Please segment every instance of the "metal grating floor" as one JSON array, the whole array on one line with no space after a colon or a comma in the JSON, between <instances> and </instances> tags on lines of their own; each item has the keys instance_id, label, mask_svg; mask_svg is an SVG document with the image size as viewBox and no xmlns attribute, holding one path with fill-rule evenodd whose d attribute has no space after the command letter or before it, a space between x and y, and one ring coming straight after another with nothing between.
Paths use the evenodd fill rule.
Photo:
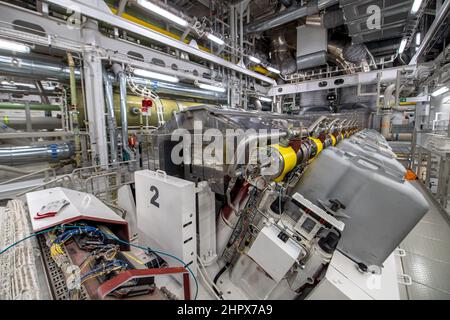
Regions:
<instances>
[{"instance_id":1,"label":"metal grating floor","mask_svg":"<svg viewBox=\"0 0 450 320\"><path fill-rule=\"evenodd\" d=\"M428 194L423 192L430 205L430 210L404 240L399 247L406 251L406 256L402 258L402 264L404 273L409 275L412 279L412 284L406 287L408 299L415 300L433 299L444 300L450 300L450 225L444 213L440 212ZM416 185L416 187L423 191L421 187Z\"/></svg>"}]
</instances>

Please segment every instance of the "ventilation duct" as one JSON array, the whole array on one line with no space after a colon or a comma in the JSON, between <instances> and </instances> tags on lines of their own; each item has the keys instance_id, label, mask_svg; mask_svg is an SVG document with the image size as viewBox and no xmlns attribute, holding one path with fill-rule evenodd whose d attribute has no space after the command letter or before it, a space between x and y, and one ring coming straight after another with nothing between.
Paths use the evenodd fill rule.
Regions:
<instances>
[{"instance_id":1,"label":"ventilation duct","mask_svg":"<svg viewBox=\"0 0 450 320\"><path fill-rule=\"evenodd\" d=\"M282 74L290 74L296 72L297 68L295 61L289 50L288 45L285 38L283 29L279 29L274 32L272 40L272 51L271 53L273 60L278 67Z\"/></svg>"},{"instance_id":2,"label":"ventilation duct","mask_svg":"<svg viewBox=\"0 0 450 320\"><path fill-rule=\"evenodd\" d=\"M262 32L271 29L301 18L317 14L321 10L329 7L338 3L340 0L310 0L307 5L301 6L292 6L285 10L281 12L271 15L266 18L247 25L245 29L247 33L251 33Z\"/></svg>"},{"instance_id":3,"label":"ventilation duct","mask_svg":"<svg viewBox=\"0 0 450 320\"><path fill-rule=\"evenodd\" d=\"M348 61L344 58L344 49L342 45L338 43L334 42L332 42L327 45L328 53L328 60L332 62L337 66L343 69L348 69L349 65Z\"/></svg>"},{"instance_id":4,"label":"ventilation duct","mask_svg":"<svg viewBox=\"0 0 450 320\"><path fill-rule=\"evenodd\" d=\"M302 26L297 27L297 53L296 62L298 70L302 70L311 68L326 64L327 60L327 29L321 26L302 25Z\"/></svg>"}]
</instances>

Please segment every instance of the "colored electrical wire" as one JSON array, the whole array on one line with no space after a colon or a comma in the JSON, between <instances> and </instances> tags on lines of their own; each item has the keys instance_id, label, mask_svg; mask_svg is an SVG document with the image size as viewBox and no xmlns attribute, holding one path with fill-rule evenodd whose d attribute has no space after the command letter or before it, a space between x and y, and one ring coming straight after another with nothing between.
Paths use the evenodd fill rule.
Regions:
<instances>
[{"instance_id":1,"label":"colored electrical wire","mask_svg":"<svg viewBox=\"0 0 450 320\"><path fill-rule=\"evenodd\" d=\"M106 234L97 228L88 227L97 230L95 231L107 238L111 239L124 244L138 248L147 252L152 252L156 254L163 255L174 259L182 264L188 271L192 276L194 280L196 288L196 292L194 298L196 301L198 294L199 290L199 286L198 281L195 275L192 270L184 261L177 257L171 254L164 252L152 249L148 247L141 246L134 244L128 242L120 239L115 236ZM60 227L58 226L37 232L17 241L10 245L0 251L0 255L4 253L22 242L34 237L59 230L74 229L78 229L83 228L88 226L73 225L69 226Z\"/></svg>"}]
</instances>

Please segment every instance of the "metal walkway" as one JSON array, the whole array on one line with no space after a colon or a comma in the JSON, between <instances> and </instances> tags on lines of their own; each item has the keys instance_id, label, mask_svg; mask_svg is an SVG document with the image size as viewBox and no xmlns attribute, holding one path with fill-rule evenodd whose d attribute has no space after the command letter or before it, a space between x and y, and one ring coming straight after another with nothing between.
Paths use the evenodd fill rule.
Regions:
<instances>
[{"instance_id":1,"label":"metal walkway","mask_svg":"<svg viewBox=\"0 0 450 320\"><path fill-rule=\"evenodd\" d=\"M415 187L421 190L430 205L430 210L410 233L401 244L400 248L406 250L406 256L401 258L404 273L410 276L412 280L412 284L406 287L406 298L413 300L433 299L446 300L450 300L450 227L448 215L436 202L428 191L422 186L419 181L414 182Z\"/></svg>"}]
</instances>

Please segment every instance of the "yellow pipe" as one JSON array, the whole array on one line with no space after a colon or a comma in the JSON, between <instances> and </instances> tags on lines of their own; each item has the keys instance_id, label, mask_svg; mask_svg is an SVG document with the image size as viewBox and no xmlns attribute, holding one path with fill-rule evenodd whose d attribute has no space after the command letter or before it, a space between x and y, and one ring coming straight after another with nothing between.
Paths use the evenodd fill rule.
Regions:
<instances>
[{"instance_id":1,"label":"yellow pipe","mask_svg":"<svg viewBox=\"0 0 450 320\"><path fill-rule=\"evenodd\" d=\"M123 13L122 16L125 19L140 25L148 28L159 33L163 34L167 36L175 39L181 41L181 36L177 35L157 26L154 25L143 20L126 13ZM118 10L113 7L110 6L110 10L116 15ZM207 52L211 51L207 48L203 46L199 46L200 49ZM184 39L184 43L189 43L189 39Z\"/></svg>"},{"instance_id":2,"label":"yellow pipe","mask_svg":"<svg viewBox=\"0 0 450 320\"><path fill-rule=\"evenodd\" d=\"M159 33L163 34L167 36L175 39L181 41L181 36L175 34L157 26L138 18L124 12L122 15L123 18L132 22L148 28ZM252 70L261 74L266 75L270 73L268 70L260 66L255 66L250 68ZM211 53L210 49L203 46L199 46L199 49ZM113 14L117 14L118 10L110 5L109 7ZM188 44L189 40L184 38L184 43ZM225 59L228 60L230 59Z\"/></svg>"},{"instance_id":3,"label":"yellow pipe","mask_svg":"<svg viewBox=\"0 0 450 320\"><path fill-rule=\"evenodd\" d=\"M251 70L262 74L264 75L268 75L270 72L266 69L258 65L256 66L254 66L250 67Z\"/></svg>"}]
</instances>

